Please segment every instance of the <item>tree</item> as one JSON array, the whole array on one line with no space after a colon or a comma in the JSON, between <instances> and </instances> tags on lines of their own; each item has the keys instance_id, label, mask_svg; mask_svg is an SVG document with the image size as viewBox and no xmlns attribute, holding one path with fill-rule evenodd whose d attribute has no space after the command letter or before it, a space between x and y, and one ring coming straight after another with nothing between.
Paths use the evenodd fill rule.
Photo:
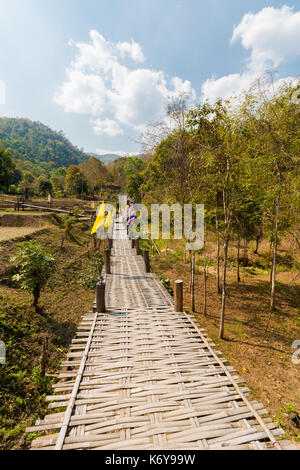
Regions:
<instances>
[{"instance_id":1,"label":"tree","mask_svg":"<svg viewBox=\"0 0 300 470\"><path fill-rule=\"evenodd\" d=\"M74 238L71 233L71 231L74 226L77 222L78 221L77 217L75 217L67 215L67 216L64 217L63 224L63 229L61 243L61 249L63 248L65 240L68 238L70 238L74 240ZM73 207L73 211L74 213L74 209Z\"/></svg>"},{"instance_id":2,"label":"tree","mask_svg":"<svg viewBox=\"0 0 300 470\"><path fill-rule=\"evenodd\" d=\"M137 157L128 157L124 166L125 174L126 172L127 177L132 176L134 176L140 173L146 169L146 164L141 158Z\"/></svg>"},{"instance_id":3,"label":"tree","mask_svg":"<svg viewBox=\"0 0 300 470\"><path fill-rule=\"evenodd\" d=\"M47 179L41 178L38 185L38 190L41 195L45 196L50 193L51 195L53 188L51 182L48 180Z\"/></svg>"},{"instance_id":4,"label":"tree","mask_svg":"<svg viewBox=\"0 0 300 470\"><path fill-rule=\"evenodd\" d=\"M106 168L104 164L98 159L92 156L90 159L79 165L80 170L83 174L86 180L87 180L89 192L93 192L99 188L103 185L108 173Z\"/></svg>"},{"instance_id":5,"label":"tree","mask_svg":"<svg viewBox=\"0 0 300 470\"><path fill-rule=\"evenodd\" d=\"M64 191L65 187L66 173L66 169L62 167L52 172L50 181L55 192L60 193L62 193Z\"/></svg>"},{"instance_id":6,"label":"tree","mask_svg":"<svg viewBox=\"0 0 300 470\"><path fill-rule=\"evenodd\" d=\"M215 213L218 242L219 247L219 235L223 240L223 256L222 291L222 302L220 324L220 338L224 339L224 332L225 312L227 296L227 271L229 242L232 234L233 219L236 206L243 196L240 189L240 185L243 178L243 168L241 156L243 147L242 128L239 118L226 102L219 100L214 107L206 104L191 111L189 115L188 123L198 142L198 146L193 155L195 173L199 178L198 182L199 188L197 192L208 204L208 208ZM219 289L219 275L217 288ZM219 248L218 249L218 260L219 258Z\"/></svg>"},{"instance_id":7,"label":"tree","mask_svg":"<svg viewBox=\"0 0 300 470\"><path fill-rule=\"evenodd\" d=\"M82 195L82 194L87 192L87 182L83 174L78 166L73 165L72 164L67 171L66 178L66 184L67 192L71 195Z\"/></svg>"},{"instance_id":8,"label":"tree","mask_svg":"<svg viewBox=\"0 0 300 470\"><path fill-rule=\"evenodd\" d=\"M142 198L141 197L141 187L144 182L144 179L141 173L138 174L129 176L127 182L127 193L129 197L133 199L136 203L140 203Z\"/></svg>"},{"instance_id":9,"label":"tree","mask_svg":"<svg viewBox=\"0 0 300 470\"><path fill-rule=\"evenodd\" d=\"M41 289L45 286L49 279L54 268L54 259L50 254L46 253L42 247L34 240L29 241L23 242L18 244L19 250L15 257L11 258L11 262L16 264L16 266L19 272L11 278L14 280L21 283L21 288L32 293L33 295L33 306L36 310L40 296Z\"/></svg>"},{"instance_id":10,"label":"tree","mask_svg":"<svg viewBox=\"0 0 300 470\"><path fill-rule=\"evenodd\" d=\"M15 169L15 165L9 151L0 146L0 187L2 187L6 190L10 185L12 181L13 175Z\"/></svg>"},{"instance_id":11,"label":"tree","mask_svg":"<svg viewBox=\"0 0 300 470\"><path fill-rule=\"evenodd\" d=\"M299 148L300 132L299 134L300 120L299 106L292 101L291 97L298 87L292 88L285 86L276 93L270 97L260 89L259 93L250 93L246 95L242 108L242 113L249 131L256 154L259 158L252 159L255 166L255 172L260 167L259 183L264 189L264 206L265 212L271 220L273 249L272 261L271 282L270 311L275 310L276 281L276 273L278 242L279 233L282 225L283 217L287 226L287 215L289 211L282 211L288 200L286 196L291 182L295 176L295 171L299 166L300 153Z\"/></svg>"}]
</instances>

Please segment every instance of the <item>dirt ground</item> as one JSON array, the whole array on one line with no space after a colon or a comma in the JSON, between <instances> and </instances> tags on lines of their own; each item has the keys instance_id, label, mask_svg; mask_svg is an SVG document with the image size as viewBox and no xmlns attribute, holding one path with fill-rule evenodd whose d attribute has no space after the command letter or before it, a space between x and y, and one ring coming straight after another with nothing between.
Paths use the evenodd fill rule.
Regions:
<instances>
[{"instance_id":1,"label":"dirt ground","mask_svg":"<svg viewBox=\"0 0 300 470\"><path fill-rule=\"evenodd\" d=\"M203 267L199 266L199 260L203 255L199 254L197 260L195 287L196 310L194 317L199 325L207 330L209 335L230 363L238 372L239 376L245 380L251 392L252 398L264 404L271 414L273 419L285 430L287 437L292 439L300 450L300 429L294 427L291 417L294 411L300 413L300 366L292 363L293 342L300 339L300 280L297 271L286 271L283 265L278 265L277 290L277 307L275 312L270 315L269 306L270 289L269 284L270 272L261 269L241 268L241 283L237 282L236 268L229 263L228 282L228 295L225 325L225 340L219 340L219 329L221 305L221 296L216 293L216 266L210 267L207 291L207 317L203 316ZM184 283L184 306L191 313L191 295L189 291L190 279L190 264L184 264L183 255L178 249L180 246L177 241L174 249L152 258L152 267L154 271L171 280L171 287L176 279L182 279ZM287 251L291 253L289 248L280 246L279 258L284 259ZM213 258L214 252L214 243L207 243L207 249ZM258 258L265 258L267 243L261 247L262 253ZM230 253L233 261L235 254L234 248Z\"/></svg>"}]
</instances>

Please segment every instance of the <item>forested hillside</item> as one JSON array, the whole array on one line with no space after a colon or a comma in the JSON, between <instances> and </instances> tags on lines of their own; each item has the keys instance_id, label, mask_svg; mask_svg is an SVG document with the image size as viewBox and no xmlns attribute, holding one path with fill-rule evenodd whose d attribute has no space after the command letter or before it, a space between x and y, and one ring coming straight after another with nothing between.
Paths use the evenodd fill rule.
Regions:
<instances>
[{"instance_id":1,"label":"forested hillside","mask_svg":"<svg viewBox=\"0 0 300 470\"><path fill-rule=\"evenodd\" d=\"M34 166L41 164L51 169L62 167L67 167L73 164L78 164L86 160L88 156L72 144L64 135L62 131L58 132L39 122L34 122L27 119L4 118L0 118L0 138L5 148L9 149L11 156L18 160L31 162Z\"/></svg>"}]
</instances>

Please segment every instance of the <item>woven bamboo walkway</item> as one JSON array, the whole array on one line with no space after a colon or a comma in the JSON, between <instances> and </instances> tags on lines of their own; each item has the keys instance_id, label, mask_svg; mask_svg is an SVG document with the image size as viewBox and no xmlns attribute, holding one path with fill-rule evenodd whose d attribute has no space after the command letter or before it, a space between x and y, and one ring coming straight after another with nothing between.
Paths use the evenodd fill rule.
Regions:
<instances>
[{"instance_id":1,"label":"woven bamboo walkway","mask_svg":"<svg viewBox=\"0 0 300 470\"><path fill-rule=\"evenodd\" d=\"M285 433L267 417L267 411L262 404L247 399L248 390L233 370L213 347L204 330L198 328L187 314L174 312L173 300L153 274L145 274L143 259L137 256L126 236L126 230L117 222L112 261L112 274L106 277L106 297L107 313L97 314L96 309L84 316L59 374L59 381L53 387L53 395L46 398L49 402L49 414L26 432L43 432L42 436L33 441L31 449L60 450L132 450L141 449L145 450L260 449L295 449L289 442L280 437Z\"/></svg>"}]
</instances>

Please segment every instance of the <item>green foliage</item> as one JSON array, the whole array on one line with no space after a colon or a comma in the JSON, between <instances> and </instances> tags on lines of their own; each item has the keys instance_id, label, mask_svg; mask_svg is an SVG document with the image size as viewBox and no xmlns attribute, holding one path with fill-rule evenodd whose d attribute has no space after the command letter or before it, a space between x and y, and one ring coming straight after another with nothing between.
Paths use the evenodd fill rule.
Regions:
<instances>
[{"instance_id":1,"label":"green foliage","mask_svg":"<svg viewBox=\"0 0 300 470\"><path fill-rule=\"evenodd\" d=\"M38 365L33 368L33 370L31 376L31 380L34 384L38 386L40 393L46 393L49 391L50 379L51 378L42 375L41 373L41 369L39 365Z\"/></svg>"},{"instance_id":2,"label":"green foliage","mask_svg":"<svg viewBox=\"0 0 300 470\"><path fill-rule=\"evenodd\" d=\"M142 198L141 193L141 187L144 182L144 178L143 178L142 174L138 173L139 174L132 175L132 174L128 176L127 183L127 193L129 197L133 199L135 203L140 203Z\"/></svg>"},{"instance_id":3,"label":"green foliage","mask_svg":"<svg viewBox=\"0 0 300 470\"><path fill-rule=\"evenodd\" d=\"M11 153L7 150L0 146L0 188L7 190L7 189L13 181L13 176L15 168L15 165L12 158Z\"/></svg>"},{"instance_id":4,"label":"green foliage","mask_svg":"<svg viewBox=\"0 0 300 470\"><path fill-rule=\"evenodd\" d=\"M1 445L5 445L16 438L23 434L27 423L22 421L22 417L30 415L36 416L38 413L42 413L42 403L46 394L50 394L50 378L41 378L37 362L40 351L34 356L28 346L28 342L35 342L40 329L36 322L32 321L30 310L29 299L20 301L18 298L13 298L0 294L0 334L1 340L5 342L7 349L7 361L6 365L0 366L0 439Z\"/></svg>"},{"instance_id":5,"label":"green foliage","mask_svg":"<svg viewBox=\"0 0 300 470\"><path fill-rule=\"evenodd\" d=\"M51 169L81 163L89 157L76 147L71 144L61 131L57 132L52 130L48 127L39 122L33 122L27 119L0 118L0 138L8 149L13 157L22 161L29 161L33 166L42 164L47 164L45 168Z\"/></svg>"},{"instance_id":6,"label":"green foliage","mask_svg":"<svg viewBox=\"0 0 300 470\"><path fill-rule=\"evenodd\" d=\"M90 265L87 273L82 273L79 280L81 286L91 290L95 290L99 277L101 277L104 263L104 258L101 252L94 250L89 256Z\"/></svg>"},{"instance_id":7,"label":"green foliage","mask_svg":"<svg viewBox=\"0 0 300 470\"><path fill-rule=\"evenodd\" d=\"M39 181L38 189L39 193L43 196L47 196L47 195L52 193L52 185L50 181L46 179L42 178Z\"/></svg>"},{"instance_id":8,"label":"green foliage","mask_svg":"<svg viewBox=\"0 0 300 470\"><path fill-rule=\"evenodd\" d=\"M99 159L93 157L88 160L80 164L79 168L86 180L87 181L88 189L91 192L95 191L101 188L104 184L108 175L107 169L104 165Z\"/></svg>"},{"instance_id":9,"label":"green foliage","mask_svg":"<svg viewBox=\"0 0 300 470\"><path fill-rule=\"evenodd\" d=\"M169 278L165 278L161 275L158 276L162 284L172 297L173 295L174 297L174 290L171 285L171 282Z\"/></svg>"},{"instance_id":10,"label":"green foliage","mask_svg":"<svg viewBox=\"0 0 300 470\"><path fill-rule=\"evenodd\" d=\"M50 254L46 253L42 247L38 245L35 240L23 242L18 244L19 250L15 257L11 258L11 262L16 264L19 273L15 275L11 278L15 281L20 282L21 289L31 292L34 296L34 306L36 306L38 301L41 289L44 287L49 279L54 268L54 259Z\"/></svg>"},{"instance_id":11,"label":"green foliage","mask_svg":"<svg viewBox=\"0 0 300 470\"><path fill-rule=\"evenodd\" d=\"M140 173L146 169L146 164L141 158L137 157L131 157L127 158L125 163L124 165L124 169L127 176L134 176Z\"/></svg>"},{"instance_id":12,"label":"green foliage","mask_svg":"<svg viewBox=\"0 0 300 470\"><path fill-rule=\"evenodd\" d=\"M87 192L88 188L87 187L87 182L82 172L78 166L73 165L72 164L67 171L66 176L66 187L68 194L73 195L82 195L82 194Z\"/></svg>"}]
</instances>

